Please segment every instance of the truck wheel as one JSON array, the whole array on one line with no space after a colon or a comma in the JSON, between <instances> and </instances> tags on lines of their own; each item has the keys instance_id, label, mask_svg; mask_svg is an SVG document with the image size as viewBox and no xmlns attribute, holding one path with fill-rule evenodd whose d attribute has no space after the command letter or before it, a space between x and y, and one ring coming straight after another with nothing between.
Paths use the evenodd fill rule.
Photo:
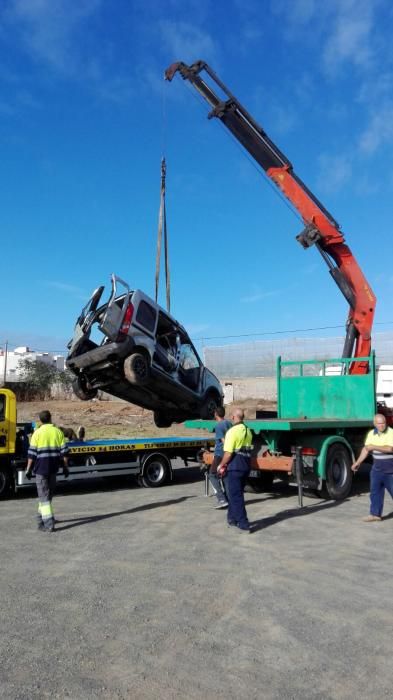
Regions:
<instances>
[{"instance_id":1,"label":"truck wheel","mask_svg":"<svg viewBox=\"0 0 393 700\"><path fill-rule=\"evenodd\" d=\"M352 461L348 450L343 444L337 443L329 446L326 459L326 478L324 490L324 495L334 500L340 500L346 498L351 491L352 485L353 474L351 470L351 465Z\"/></svg>"},{"instance_id":2,"label":"truck wheel","mask_svg":"<svg viewBox=\"0 0 393 700\"><path fill-rule=\"evenodd\" d=\"M153 488L164 485L168 479L170 472L168 461L163 456L154 456L148 459L143 468L143 472L141 478L141 482L144 487Z\"/></svg>"},{"instance_id":3,"label":"truck wheel","mask_svg":"<svg viewBox=\"0 0 393 700\"><path fill-rule=\"evenodd\" d=\"M208 394L205 399L200 411L201 418L204 420L210 420L214 419L214 414L217 407L222 404L219 399L213 394Z\"/></svg>"},{"instance_id":4,"label":"truck wheel","mask_svg":"<svg viewBox=\"0 0 393 700\"><path fill-rule=\"evenodd\" d=\"M150 367L148 359L143 353L134 353L124 360L124 373L127 380L132 384L142 386L146 384L150 377Z\"/></svg>"},{"instance_id":5,"label":"truck wheel","mask_svg":"<svg viewBox=\"0 0 393 700\"><path fill-rule=\"evenodd\" d=\"M157 428L169 428L172 424L173 420L171 416L168 412L166 414L162 411L154 411L154 422Z\"/></svg>"},{"instance_id":6,"label":"truck wheel","mask_svg":"<svg viewBox=\"0 0 393 700\"><path fill-rule=\"evenodd\" d=\"M74 394L81 400L86 401L96 398L97 394L97 389L87 389L85 382L78 377L72 382L72 386Z\"/></svg>"},{"instance_id":7,"label":"truck wheel","mask_svg":"<svg viewBox=\"0 0 393 700\"><path fill-rule=\"evenodd\" d=\"M0 467L0 499L4 499L10 494L12 481L10 473L7 467Z\"/></svg>"}]
</instances>

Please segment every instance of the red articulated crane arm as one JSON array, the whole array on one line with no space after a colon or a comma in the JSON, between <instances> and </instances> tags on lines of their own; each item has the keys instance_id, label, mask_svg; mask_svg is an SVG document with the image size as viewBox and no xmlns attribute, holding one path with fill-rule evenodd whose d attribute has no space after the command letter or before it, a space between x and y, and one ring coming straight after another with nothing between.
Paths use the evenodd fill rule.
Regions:
<instances>
[{"instance_id":1,"label":"red articulated crane arm","mask_svg":"<svg viewBox=\"0 0 393 700\"><path fill-rule=\"evenodd\" d=\"M261 127L238 101L205 62L199 61L189 66L181 62L173 63L165 73L165 78L170 81L178 71L184 80L188 80L212 107L209 118L216 117L224 124L263 169L301 215L305 225L304 229L296 238L305 249L315 244L327 264L331 275L349 304L349 312L346 328L346 337L343 350L343 357L365 358L371 354L371 332L376 302L373 292L349 247L345 243L344 237L337 222L323 205L294 172L292 164L270 139ZM368 363L364 361L351 363L350 370L351 374L364 374L368 372ZM225 95L222 100L200 75L204 71Z\"/></svg>"}]
</instances>

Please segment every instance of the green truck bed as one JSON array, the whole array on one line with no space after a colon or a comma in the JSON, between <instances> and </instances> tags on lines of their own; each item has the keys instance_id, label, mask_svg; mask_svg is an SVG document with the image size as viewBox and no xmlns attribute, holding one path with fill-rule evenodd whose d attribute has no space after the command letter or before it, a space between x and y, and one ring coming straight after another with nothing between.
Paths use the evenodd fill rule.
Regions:
<instances>
[{"instance_id":1,"label":"green truck bed","mask_svg":"<svg viewBox=\"0 0 393 700\"><path fill-rule=\"evenodd\" d=\"M369 370L367 374L349 374L350 365L354 362L353 358L343 358L327 360L283 361L279 357L277 361L277 390L278 402L276 419L265 419L247 420L246 423L255 434L271 431L307 431L311 430L333 432L351 428L365 428L371 425L376 409L375 370L375 356L373 352L370 357L356 359L368 362ZM192 428L199 428L211 431L215 428L215 421L186 421L185 426ZM337 373L341 370L341 374L332 373L332 366Z\"/></svg>"},{"instance_id":2,"label":"green truck bed","mask_svg":"<svg viewBox=\"0 0 393 700\"><path fill-rule=\"evenodd\" d=\"M293 431L318 430L331 432L347 428L368 428L373 418L367 420L363 419L342 420L330 419L278 419L266 419L246 420L245 423L255 434L271 431ZM217 423L213 420L190 420L185 422L186 427L194 429L204 429L213 432Z\"/></svg>"}]
</instances>

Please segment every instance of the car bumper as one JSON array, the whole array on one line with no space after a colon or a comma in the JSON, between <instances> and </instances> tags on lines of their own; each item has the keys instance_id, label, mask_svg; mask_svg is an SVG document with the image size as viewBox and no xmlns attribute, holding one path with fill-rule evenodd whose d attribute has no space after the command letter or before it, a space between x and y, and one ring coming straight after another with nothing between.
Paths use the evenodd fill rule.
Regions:
<instances>
[{"instance_id":1,"label":"car bumper","mask_svg":"<svg viewBox=\"0 0 393 700\"><path fill-rule=\"evenodd\" d=\"M67 358L66 363L67 367L72 371L83 369L95 368L94 366L112 359L116 360L123 359L130 354L131 354L135 344L132 338L127 338L121 342L114 342L103 345L88 351L78 356Z\"/></svg>"}]
</instances>

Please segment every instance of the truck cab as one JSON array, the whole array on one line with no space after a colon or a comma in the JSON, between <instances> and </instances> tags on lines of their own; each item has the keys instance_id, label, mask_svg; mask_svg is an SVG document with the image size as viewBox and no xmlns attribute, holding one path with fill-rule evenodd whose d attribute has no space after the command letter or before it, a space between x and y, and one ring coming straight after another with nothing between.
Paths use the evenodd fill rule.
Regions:
<instances>
[{"instance_id":1,"label":"truck cab","mask_svg":"<svg viewBox=\"0 0 393 700\"><path fill-rule=\"evenodd\" d=\"M16 398L13 392L8 389L0 389L0 457L1 461L10 455L15 453L16 433Z\"/></svg>"},{"instance_id":2,"label":"truck cab","mask_svg":"<svg viewBox=\"0 0 393 700\"><path fill-rule=\"evenodd\" d=\"M33 423L17 423L17 404L15 395L10 389L2 388L0 390L0 498L8 494L13 486L14 475L18 469L25 469L29 441L28 436L33 430Z\"/></svg>"}]
</instances>

